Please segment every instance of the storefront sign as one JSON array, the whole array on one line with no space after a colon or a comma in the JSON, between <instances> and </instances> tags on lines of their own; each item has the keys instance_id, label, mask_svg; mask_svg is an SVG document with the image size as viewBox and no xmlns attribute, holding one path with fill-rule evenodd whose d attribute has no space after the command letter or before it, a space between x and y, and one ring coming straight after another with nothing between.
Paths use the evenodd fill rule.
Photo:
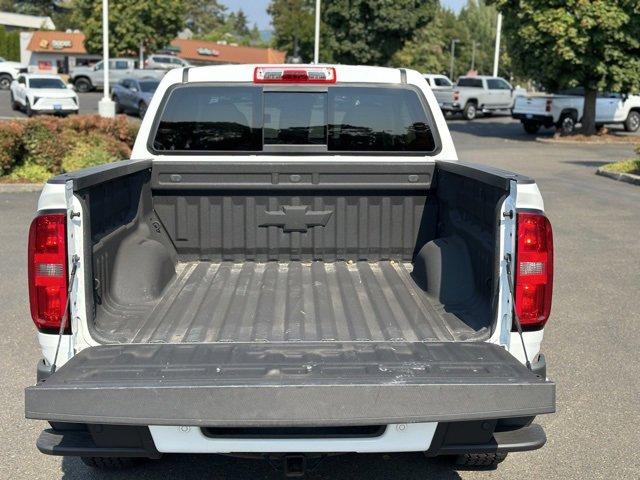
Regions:
<instances>
[{"instance_id":1,"label":"storefront sign","mask_svg":"<svg viewBox=\"0 0 640 480\"><path fill-rule=\"evenodd\" d=\"M219 55L219 51L210 49L205 47L201 47L197 49L197 53L200 55L207 56L217 56Z\"/></svg>"},{"instance_id":2,"label":"storefront sign","mask_svg":"<svg viewBox=\"0 0 640 480\"><path fill-rule=\"evenodd\" d=\"M39 45L41 49L48 49L50 45L52 49L57 50L61 50L67 48L72 48L72 40L53 40L50 42L45 39L40 41Z\"/></svg>"}]
</instances>

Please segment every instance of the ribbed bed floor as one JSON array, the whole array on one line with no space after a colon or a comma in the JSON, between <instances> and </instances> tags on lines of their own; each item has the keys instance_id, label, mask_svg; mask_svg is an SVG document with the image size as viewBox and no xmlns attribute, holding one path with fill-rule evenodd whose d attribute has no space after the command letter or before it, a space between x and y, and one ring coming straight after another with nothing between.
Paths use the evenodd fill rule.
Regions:
<instances>
[{"instance_id":1,"label":"ribbed bed floor","mask_svg":"<svg viewBox=\"0 0 640 480\"><path fill-rule=\"evenodd\" d=\"M119 325L111 324L109 330L122 339L134 343L313 341L442 341L457 339L460 333L473 334L474 330L432 304L411 277L411 264L388 262L348 262L228 263L191 262L180 264L179 274L158 303L145 313L132 311L122 316Z\"/></svg>"}]
</instances>

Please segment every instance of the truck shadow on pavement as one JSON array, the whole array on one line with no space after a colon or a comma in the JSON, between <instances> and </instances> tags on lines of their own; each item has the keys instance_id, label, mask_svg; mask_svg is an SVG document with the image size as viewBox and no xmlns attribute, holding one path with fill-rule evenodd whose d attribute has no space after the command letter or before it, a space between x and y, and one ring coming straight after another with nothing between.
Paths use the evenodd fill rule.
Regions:
<instances>
[{"instance_id":1,"label":"truck shadow on pavement","mask_svg":"<svg viewBox=\"0 0 640 480\"><path fill-rule=\"evenodd\" d=\"M167 455L160 460L144 462L139 466L118 472L98 471L85 466L78 458L65 457L62 461L63 480L86 480L95 479L116 480L133 478L148 480L157 479L168 480L174 478L184 480L209 478L214 479L251 479L280 480L285 477L283 471L275 469L267 460L231 457L220 455ZM404 480L419 479L460 480L460 476L453 468L452 463L443 459L427 459L420 453L405 453L401 454L347 454L325 458L316 465L313 460L308 461L306 479L335 479L346 478L353 480L360 478L370 480L400 478Z\"/></svg>"}]
</instances>

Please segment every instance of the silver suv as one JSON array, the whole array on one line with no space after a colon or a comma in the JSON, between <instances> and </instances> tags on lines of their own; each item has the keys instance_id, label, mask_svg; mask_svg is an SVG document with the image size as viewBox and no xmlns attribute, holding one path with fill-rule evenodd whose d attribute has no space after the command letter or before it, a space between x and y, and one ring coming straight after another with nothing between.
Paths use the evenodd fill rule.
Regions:
<instances>
[{"instance_id":1,"label":"silver suv","mask_svg":"<svg viewBox=\"0 0 640 480\"><path fill-rule=\"evenodd\" d=\"M174 68L185 67L190 66L190 63L187 61L171 55L161 55L155 54L149 56L145 61L144 65L146 69L162 69L169 70Z\"/></svg>"}]
</instances>

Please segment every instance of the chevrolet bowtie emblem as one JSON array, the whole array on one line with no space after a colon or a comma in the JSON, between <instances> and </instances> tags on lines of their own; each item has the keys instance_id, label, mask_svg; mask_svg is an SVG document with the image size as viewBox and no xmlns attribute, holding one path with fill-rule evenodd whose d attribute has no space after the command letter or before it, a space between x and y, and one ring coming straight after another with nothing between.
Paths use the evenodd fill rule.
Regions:
<instances>
[{"instance_id":1,"label":"chevrolet bowtie emblem","mask_svg":"<svg viewBox=\"0 0 640 480\"><path fill-rule=\"evenodd\" d=\"M284 232L307 232L309 227L320 226L325 226L333 213L332 211L309 211L309 206L283 206L279 211L266 211L262 213L259 225L261 227L276 226L282 228Z\"/></svg>"}]
</instances>

